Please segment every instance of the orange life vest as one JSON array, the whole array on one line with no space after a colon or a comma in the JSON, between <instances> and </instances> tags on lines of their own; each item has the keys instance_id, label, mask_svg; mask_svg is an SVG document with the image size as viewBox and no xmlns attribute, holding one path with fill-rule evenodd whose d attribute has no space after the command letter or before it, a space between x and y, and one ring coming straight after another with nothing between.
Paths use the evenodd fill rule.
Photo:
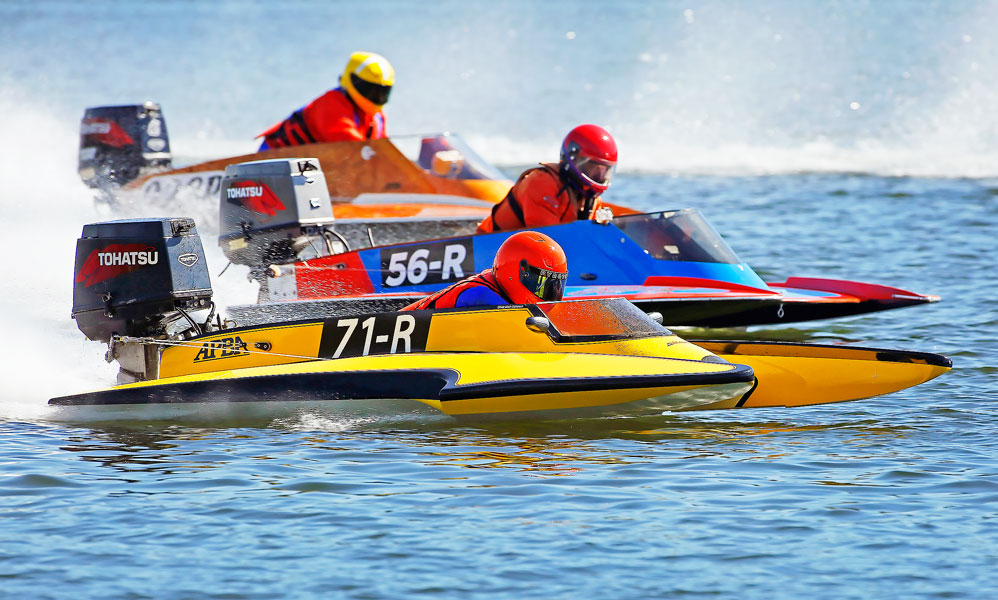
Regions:
<instances>
[{"instance_id":1,"label":"orange life vest","mask_svg":"<svg viewBox=\"0 0 998 600\"><path fill-rule=\"evenodd\" d=\"M491 269L490 269L464 279L447 288L436 292L401 309L403 311L445 308L454 308L459 296L464 292L479 285L485 287L508 301L508 297L500 287Z\"/></svg>"},{"instance_id":2,"label":"orange life vest","mask_svg":"<svg viewBox=\"0 0 998 600\"><path fill-rule=\"evenodd\" d=\"M584 203L576 191L563 182L559 174L558 163L542 163L540 167L530 169L521 174L504 199L494 206L490 216L486 217L478 226L476 233L487 233L545 226L569 222L584 218L593 219L597 209L602 207L601 197L595 197L587 214L579 214L585 210L579 206Z\"/></svg>"},{"instance_id":3,"label":"orange life vest","mask_svg":"<svg viewBox=\"0 0 998 600\"><path fill-rule=\"evenodd\" d=\"M380 111L370 115L362 112L341 87L327 92L304 107L294 112L287 118L260 134L269 148L300 145L310 143L380 139L386 137L386 124L384 114Z\"/></svg>"}]
</instances>

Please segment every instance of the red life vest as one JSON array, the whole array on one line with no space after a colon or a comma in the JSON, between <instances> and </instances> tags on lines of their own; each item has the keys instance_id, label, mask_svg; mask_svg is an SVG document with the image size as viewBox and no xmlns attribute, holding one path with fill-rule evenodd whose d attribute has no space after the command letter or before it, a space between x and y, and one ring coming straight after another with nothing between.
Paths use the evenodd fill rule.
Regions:
<instances>
[{"instance_id":1,"label":"red life vest","mask_svg":"<svg viewBox=\"0 0 998 600\"><path fill-rule=\"evenodd\" d=\"M490 269L460 281L447 288L436 292L401 309L403 311L445 308L454 308L459 296L468 289L479 286L486 287L508 301L508 297L499 285Z\"/></svg>"},{"instance_id":2,"label":"red life vest","mask_svg":"<svg viewBox=\"0 0 998 600\"><path fill-rule=\"evenodd\" d=\"M558 164L545 163L521 174L504 199L494 206L490 216L485 218L478 226L476 233L487 233L545 226L574 221L580 219L593 218L597 209L602 207L601 197L594 198L588 214L584 214L584 204L580 210L580 204L584 203L577 193L561 180Z\"/></svg>"},{"instance_id":3,"label":"red life vest","mask_svg":"<svg viewBox=\"0 0 998 600\"><path fill-rule=\"evenodd\" d=\"M327 92L304 107L294 112L286 119L276 124L261 134L268 147L275 148L313 143L341 141L354 141L385 138L386 132L386 123L382 111L369 115L361 111L342 88L336 88Z\"/></svg>"}]
</instances>

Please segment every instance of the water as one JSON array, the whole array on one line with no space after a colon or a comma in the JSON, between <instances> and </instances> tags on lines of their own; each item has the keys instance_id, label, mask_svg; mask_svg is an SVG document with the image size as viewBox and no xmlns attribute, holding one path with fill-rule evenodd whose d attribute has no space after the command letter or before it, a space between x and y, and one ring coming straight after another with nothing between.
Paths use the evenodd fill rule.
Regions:
<instances>
[{"instance_id":1,"label":"water","mask_svg":"<svg viewBox=\"0 0 998 600\"><path fill-rule=\"evenodd\" d=\"M769 3L495 3L482 7L455 3L195 3L45 2L0 4L0 178L7 274L0 310L6 342L0 352L0 596L16 598L529 597L920 597L991 598L998 595L998 435L995 341L998 324L998 50L991 31L998 17L996 2L831 2L815 4ZM162 103L176 153L189 160L250 151L252 136L331 84L350 50L376 49L394 61L400 80L387 110L391 132L458 131L487 158L514 174L524 165L553 158L561 135L579 121L601 122L619 137L622 165L607 199L643 209L699 207L741 257L771 280L811 275L869 281L944 296L940 304L840 320L721 334L854 343L944 353L956 363L953 371L923 386L864 402L817 407L535 423L455 423L445 419L347 418L320 412L207 425L150 421L82 423L53 420L46 399L106 385L114 377L99 345L84 341L69 317L73 247L83 224L102 219L75 174L78 121L85 106L155 99ZM254 293L232 269L213 284L222 304L250 301ZM208 242L212 274L225 264Z\"/></svg>"}]
</instances>

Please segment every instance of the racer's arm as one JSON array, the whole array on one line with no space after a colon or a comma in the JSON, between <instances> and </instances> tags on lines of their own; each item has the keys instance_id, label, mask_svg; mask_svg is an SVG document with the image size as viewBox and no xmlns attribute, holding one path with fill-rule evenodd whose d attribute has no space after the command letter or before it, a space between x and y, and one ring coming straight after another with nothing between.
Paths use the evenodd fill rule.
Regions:
<instances>
[{"instance_id":1,"label":"racer's arm","mask_svg":"<svg viewBox=\"0 0 998 600\"><path fill-rule=\"evenodd\" d=\"M327 92L309 104L305 110L305 118L309 128L318 142L353 141L366 139L364 134L358 127L355 118L353 107L350 102L341 91L335 89Z\"/></svg>"},{"instance_id":2,"label":"racer's arm","mask_svg":"<svg viewBox=\"0 0 998 600\"><path fill-rule=\"evenodd\" d=\"M567 194L559 194L562 187L561 180L546 170L537 170L520 181L514 190L514 194L519 201L523 211L524 221L527 228L546 226L576 220Z\"/></svg>"},{"instance_id":3,"label":"racer's arm","mask_svg":"<svg viewBox=\"0 0 998 600\"><path fill-rule=\"evenodd\" d=\"M313 130L318 142L355 141L367 139L357 127L352 117L318 114L314 120Z\"/></svg>"},{"instance_id":4,"label":"racer's arm","mask_svg":"<svg viewBox=\"0 0 998 600\"><path fill-rule=\"evenodd\" d=\"M455 302L455 307L485 306L488 305L508 305L510 302L487 287L480 285L476 285L466 290L460 294Z\"/></svg>"}]
</instances>

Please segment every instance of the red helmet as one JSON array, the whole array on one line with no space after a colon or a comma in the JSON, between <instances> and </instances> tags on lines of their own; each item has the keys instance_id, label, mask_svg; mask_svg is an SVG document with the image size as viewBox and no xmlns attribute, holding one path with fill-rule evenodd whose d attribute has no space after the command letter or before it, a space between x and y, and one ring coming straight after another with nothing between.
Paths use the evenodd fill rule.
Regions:
<instances>
[{"instance_id":1,"label":"red helmet","mask_svg":"<svg viewBox=\"0 0 998 600\"><path fill-rule=\"evenodd\" d=\"M592 198L604 192L609 186L613 171L617 161L617 146L611 135L604 128L591 124L583 124L571 130L562 143L560 171L567 177L569 182L588 198Z\"/></svg>"},{"instance_id":2,"label":"red helmet","mask_svg":"<svg viewBox=\"0 0 998 600\"><path fill-rule=\"evenodd\" d=\"M522 231L514 234L501 244L494 259L493 274L511 302L515 304L529 304L546 301L556 301L562 299L568 272L566 255L560 245L547 235L532 231Z\"/></svg>"}]
</instances>

